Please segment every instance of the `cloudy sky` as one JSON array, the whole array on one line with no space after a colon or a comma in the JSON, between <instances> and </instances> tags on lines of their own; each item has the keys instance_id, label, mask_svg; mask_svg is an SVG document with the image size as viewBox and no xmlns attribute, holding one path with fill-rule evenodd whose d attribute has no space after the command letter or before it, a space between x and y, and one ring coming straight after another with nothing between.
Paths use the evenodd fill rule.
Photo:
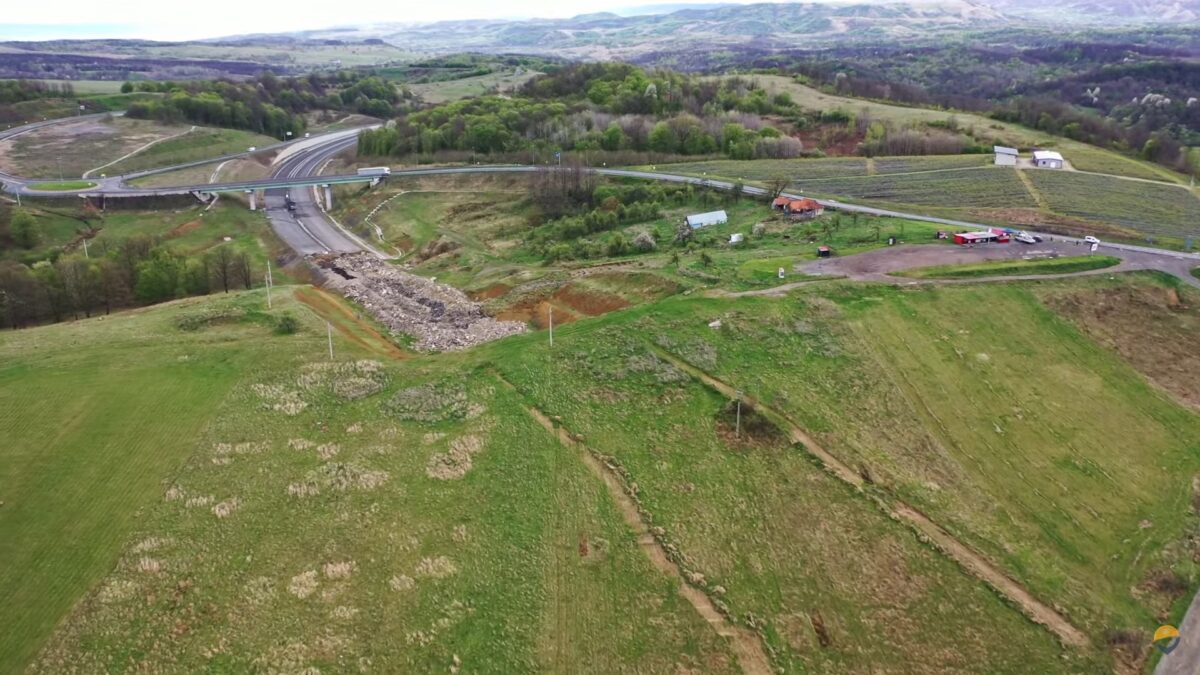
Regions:
<instances>
[{"instance_id":1,"label":"cloudy sky","mask_svg":"<svg viewBox=\"0 0 1200 675\"><path fill-rule=\"evenodd\" d=\"M667 4L671 0L616 2L596 0L455 0L451 2L401 1L331 3L324 0L293 0L264 3L239 0L204 0L200 2L185 0L59 0L45 3L13 0L6 4L0 24L0 39L39 39L109 37L169 40L193 39L250 33L275 32L381 22L417 22L458 19L521 17L568 17L578 14L646 4Z\"/></svg>"}]
</instances>

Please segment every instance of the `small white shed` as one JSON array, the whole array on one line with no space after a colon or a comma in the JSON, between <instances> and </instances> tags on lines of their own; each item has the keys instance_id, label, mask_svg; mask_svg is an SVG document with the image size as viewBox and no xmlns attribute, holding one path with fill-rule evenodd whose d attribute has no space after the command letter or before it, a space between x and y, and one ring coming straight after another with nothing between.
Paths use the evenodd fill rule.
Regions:
<instances>
[{"instance_id":1,"label":"small white shed","mask_svg":"<svg viewBox=\"0 0 1200 675\"><path fill-rule=\"evenodd\" d=\"M1000 166L1016 166L1019 153L1017 149L1003 146L994 146L995 159L994 164Z\"/></svg>"},{"instance_id":2,"label":"small white shed","mask_svg":"<svg viewBox=\"0 0 1200 675\"><path fill-rule=\"evenodd\" d=\"M693 229L698 229L706 226L723 224L727 222L727 213L723 210L710 212L687 216L686 221L687 225Z\"/></svg>"},{"instance_id":3,"label":"small white shed","mask_svg":"<svg viewBox=\"0 0 1200 675\"><path fill-rule=\"evenodd\" d=\"M1064 159L1060 153L1053 151L1048 151L1040 150L1033 153L1034 165L1039 168L1062 169L1064 164Z\"/></svg>"}]
</instances>

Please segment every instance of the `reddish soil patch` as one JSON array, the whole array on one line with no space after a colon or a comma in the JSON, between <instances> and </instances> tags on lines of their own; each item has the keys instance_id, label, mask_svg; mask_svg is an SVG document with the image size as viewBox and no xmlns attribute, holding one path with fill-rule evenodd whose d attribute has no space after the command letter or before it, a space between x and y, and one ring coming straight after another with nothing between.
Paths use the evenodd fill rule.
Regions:
<instances>
[{"instance_id":1,"label":"reddish soil patch","mask_svg":"<svg viewBox=\"0 0 1200 675\"><path fill-rule=\"evenodd\" d=\"M200 219L196 219L177 226L170 231L167 235L168 238L175 238L180 237L200 229L203 223Z\"/></svg>"},{"instance_id":2,"label":"reddish soil patch","mask_svg":"<svg viewBox=\"0 0 1200 675\"><path fill-rule=\"evenodd\" d=\"M358 317L341 301L327 292L314 287L295 289L294 297L331 323L340 334L350 341L370 351L395 359L406 359L409 354L382 335L372 326ZM357 326L357 331L350 329L351 325Z\"/></svg>"},{"instance_id":3,"label":"reddish soil patch","mask_svg":"<svg viewBox=\"0 0 1200 675\"><path fill-rule=\"evenodd\" d=\"M544 329L549 326L550 307L554 308L554 321L555 325L570 323L578 320L580 316L567 308L544 299L531 299L513 305L500 311L495 318L499 320L510 321L519 321L533 324L536 328Z\"/></svg>"},{"instance_id":4,"label":"reddish soil patch","mask_svg":"<svg viewBox=\"0 0 1200 675\"><path fill-rule=\"evenodd\" d=\"M552 297L555 301L579 313L589 316L597 316L628 307L629 303L621 297L587 290L569 284L557 291Z\"/></svg>"}]
</instances>

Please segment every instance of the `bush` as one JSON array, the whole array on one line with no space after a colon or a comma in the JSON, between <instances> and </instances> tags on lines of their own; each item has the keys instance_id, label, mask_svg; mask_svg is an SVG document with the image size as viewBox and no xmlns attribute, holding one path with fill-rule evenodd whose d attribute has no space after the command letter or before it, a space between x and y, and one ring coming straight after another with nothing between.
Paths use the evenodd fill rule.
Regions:
<instances>
[{"instance_id":1,"label":"bush","mask_svg":"<svg viewBox=\"0 0 1200 675\"><path fill-rule=\"evenodd\" d=\"M289 313L284 313L276 318L275 333L281 335L290 335L298 332L300 326L298 321L295 316Z\"/></svg>"}]
</instances>

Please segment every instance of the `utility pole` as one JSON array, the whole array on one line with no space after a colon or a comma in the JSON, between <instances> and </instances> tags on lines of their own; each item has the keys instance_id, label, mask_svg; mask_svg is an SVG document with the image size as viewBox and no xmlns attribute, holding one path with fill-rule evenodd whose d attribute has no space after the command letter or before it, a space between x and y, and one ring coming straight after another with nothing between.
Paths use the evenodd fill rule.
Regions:
<instances>
[{"instance_id":1,"label":"utility pole","mask_svg":"<svg viewBox=\"0 0 1200 675\"><path fill-rule=\"evenodd\" d=\"M743 394L742 390L737 390L735 393L737 400L736 404L737 408L736 415L735 437L740 439L740 420L741 402Z\"/></svg>"},{"instance_id":2,"label":"utility pole","mask_svg":"<svg viewBox=\"0 0 1200 675\"><path fill-rule=\"evenodd\" d=\"M267 261L267 271L265 275L265 281L268 299L268 309L272 309L272 291L273 281L269 258L268 256Z\"/></svg>"},{"instance_id":3,"label":"utility pole","mask_svg":"<svg viewBox=\"0 0 1200 675\"><path fill-rule=\"evenodd\" d=\"M90 259L88 248L88 241L86 235L82 240L82 242L85 254L85 258Z\"/></svg>"},{"instance_id":4,"label":"utility pole","mask_svg":"<svg viewBox=\"0 0 1200 675\"><path fill-rule=\"evenodd\" d=\"M550 347L553 347L553 309L552 305L548 306L549 318L549 341Z\"/></svg>"},{"instance_id":5,"label":"utility pole","mask_svg":"<svg viewBox=\"0 0 1200 675\"><path fill-rule=\"evenodd\" d=\"M332 337L332 328L331 323L327 321L327 333L329 356L330 360L333 360L334 356Z\"/></svg>"}]
</instances>

